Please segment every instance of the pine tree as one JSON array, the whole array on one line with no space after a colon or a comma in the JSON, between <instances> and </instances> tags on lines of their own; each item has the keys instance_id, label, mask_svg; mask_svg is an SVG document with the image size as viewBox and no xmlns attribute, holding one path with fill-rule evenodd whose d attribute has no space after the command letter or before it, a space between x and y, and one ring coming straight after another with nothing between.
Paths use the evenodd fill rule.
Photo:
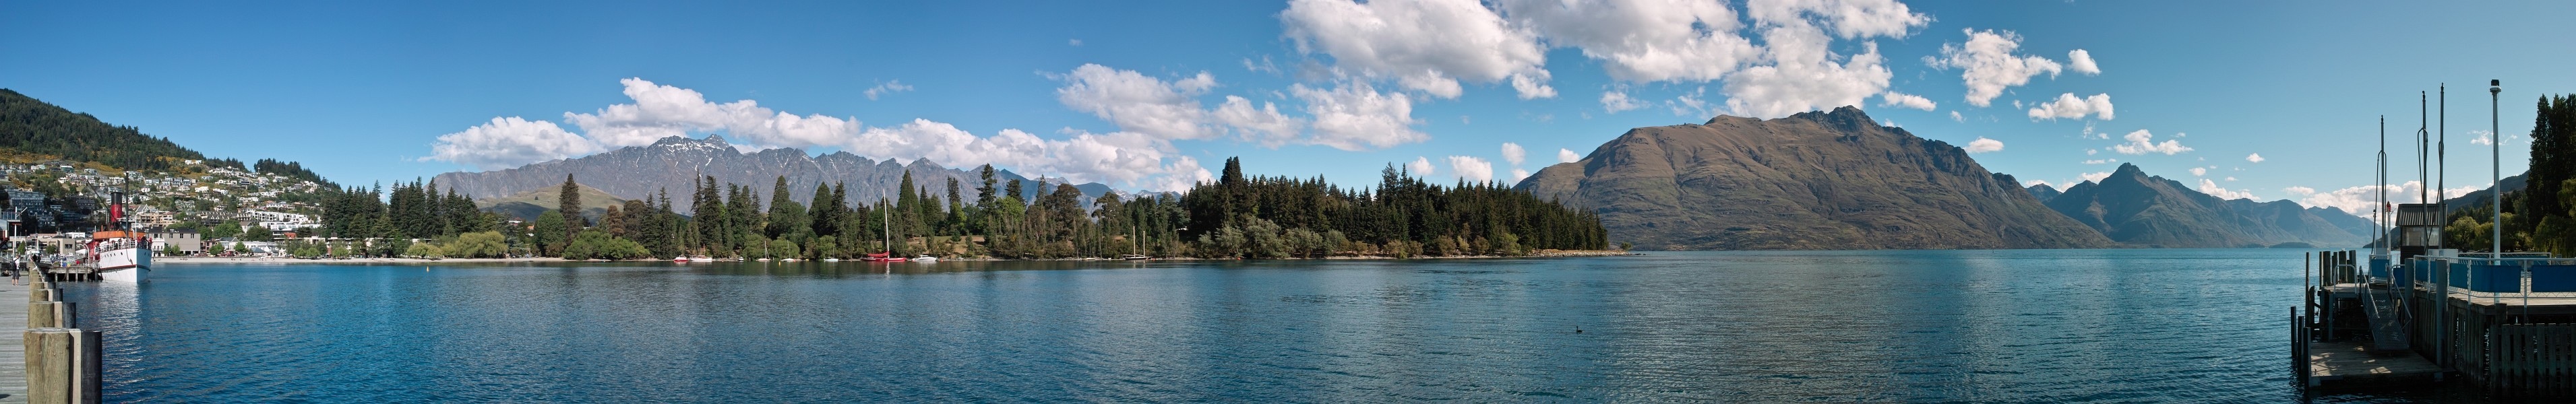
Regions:
<instances>
[{"instance_id":1,"label":"pine tree","mask_svg":"<svg viewBox=\"0 0 2576 404\"><path fill-rule=\"evenodd\" d=\"M572 174L567 174L566 178L559 191L559 209L565 217L565 231L564 240L569 240L586 226L587 219L582 215L581 198L579 191L579 187Z\"/></svg>"}]
</instances>

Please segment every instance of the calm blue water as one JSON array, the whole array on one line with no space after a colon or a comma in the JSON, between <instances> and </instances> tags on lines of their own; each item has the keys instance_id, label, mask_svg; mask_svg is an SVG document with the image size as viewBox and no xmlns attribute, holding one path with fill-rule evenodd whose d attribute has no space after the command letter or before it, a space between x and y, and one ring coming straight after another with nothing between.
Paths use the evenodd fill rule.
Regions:
<instances>
[{"instance_id":1,"label":"calm blue water","mask_svg":"<svg viewBox=\"0 0 2576 404\"><path fill-rule=\"evenodd\" d=\"M1718 252L1579 259L1202 263L984 263L840 264L476 266L165 265L146 286L65 283L86 327L107 331L110 400L120 402L472 402L1213 401L1241 402L1524 401L2281 401L2297 399L2287 372L2286 309L2295 304L2301 256L2290 250L2055 250L2051 251Z\"/></svg>"}]
</instances>

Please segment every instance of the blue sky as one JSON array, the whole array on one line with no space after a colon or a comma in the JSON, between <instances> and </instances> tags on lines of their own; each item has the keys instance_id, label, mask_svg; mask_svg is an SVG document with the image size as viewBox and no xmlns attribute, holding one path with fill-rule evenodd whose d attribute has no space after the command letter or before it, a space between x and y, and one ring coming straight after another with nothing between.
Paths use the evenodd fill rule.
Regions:
<instances>
[{"instance_id":1,"label":"blue sky","mask_svg":"<svg viewBox=\"0 0 2576 404\"><path fill-rule=\"evenodd\" d=\"M2003 146L1975 157L1993 171L2065 185L2126 163L2215 192L2353 208L2368 184L2378 116L2388 114L2391 138L2410 139L2417 124L2416 92L2452 84L2453 189L2487 183L2486 147L2468 142L2488 126L2484 80L2504 79L2505 174L2519 172L2535 96L2576 91L2564 69L2576 56L2553 17L2576 14L2569 3L1983 2L1577 2L1499 2L1318 0L1294 2L732 2L710 3L332 2L251 4L10 1L0 8L0 86L179 142L218 157L295 159L344 184L397 180L587 154L663 134L723 134L744 148L787 146L959 164L986 162L1028 173L1107 182L1123 188L1170 188L1239 155L1256 175L1324 176L1347 185L1367 185L1385 165L1427 162L1433 177L1506 180L1557 162L1560 149L1583 155L1629 128L1703 122L1714 114L1773 116L1855 100L1873 116L1928 138L1969 146L1983 137ZM2074 109L2113 105L2113 115L2056 109L2055 119L2034 119L2032 110L2063 95ZM1888 104L1892 95L1920 96L1929 110ZM1971 105L1973 87L1995 90L1988 106ZM2099 67L2092 75L2068 52L2080 49ZM1517 165L1502 150L1508 141L1526 150Z\"/></svg>"}]
</instances>

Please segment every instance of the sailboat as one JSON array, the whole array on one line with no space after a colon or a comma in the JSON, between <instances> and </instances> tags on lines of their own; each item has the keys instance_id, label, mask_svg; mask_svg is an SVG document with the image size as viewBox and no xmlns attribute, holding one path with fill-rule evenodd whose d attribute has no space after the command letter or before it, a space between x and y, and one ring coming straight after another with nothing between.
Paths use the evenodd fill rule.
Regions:
<instances>
[{"instance_id":1,"label":"sailboat","mask_svg":"<svg viewBox=\"0 0 2576 404\"><path fill-rule=\"evenodd\" d=\"M124 192L118 191L113 193L113 200L109 208L109 219L100 225L100 231L94 232L91 241L87 243L89 254L88 258L95 266L101 279L105 281L132 283L141 283L146 277L152 256L149 238L143 233L133 231L125 213Z\"/></svg>"},{"instance_id":2,"label":"sailboat","mask_svg":"<svg viewBox=\"0 0 2576 404\"><path fill-rule=\"evenodd\" d=\"M880 209L881 212L885 212L885 221L883 226L885 237L884 251L876 253L869 253L861 260L871 262L902 262L907 261L907 258L891 255L891 229L892 225L890 213L890 209Z\"/></svg>"}]
</instances>

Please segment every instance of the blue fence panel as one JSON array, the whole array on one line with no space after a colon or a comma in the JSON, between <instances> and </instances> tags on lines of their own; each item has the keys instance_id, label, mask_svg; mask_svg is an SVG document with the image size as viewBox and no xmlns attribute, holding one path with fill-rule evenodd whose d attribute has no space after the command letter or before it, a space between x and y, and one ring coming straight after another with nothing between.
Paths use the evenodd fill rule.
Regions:
<instances>
[{"instance_id":1,"label":"blue fence panel","mask_svg":"<svg viewBox=\"0 0 2576 404\"><path fill-rule=\"evenodd\" d=\"M2497 265L2471 264L2468 286L2470 290L2477 292L2521 292L2520 283L2522 268L2519 264Z\"/></svg>"},{"instance_id":2,"label":"blue fence panel","mask_svg":"<svg viewBox=\"0 0 2576 404\"><path fill-rule=\"evenodd\" d=\"M2399 288L2405 288L2411 286L2415 278L2411 273L2425 272L2415 269L2419 267L2410 265L2391 268L2389 269L2394 272L2392 277L2383 278L2392 280L2392 287ZM2387 260L2383 259L2371 259L2373 268L2387 268Z\"/></svg>"},{"instance_id":3,"label":"blue fence panel","mask_svg":"<svg viewBox=\"0 0 2576 404\"><path fill-rule=\"evenodd\" d=\"M2533 265L2531 269L2532 273L2532 292L2576 292L2576 265Z\"/></svg>"},{"instance_id":4,"label":"blue fence panel","mask_svg":"<svg viewBox=\"0 0 2576 404\"><path fill-rule=\"evenodd\" d=\"M2467 285L2471 264L2460 262L2452 262L2448 268L2448 276L2447 283L2453 287L2461 287Z\"/></svg>"}]
</instances>

